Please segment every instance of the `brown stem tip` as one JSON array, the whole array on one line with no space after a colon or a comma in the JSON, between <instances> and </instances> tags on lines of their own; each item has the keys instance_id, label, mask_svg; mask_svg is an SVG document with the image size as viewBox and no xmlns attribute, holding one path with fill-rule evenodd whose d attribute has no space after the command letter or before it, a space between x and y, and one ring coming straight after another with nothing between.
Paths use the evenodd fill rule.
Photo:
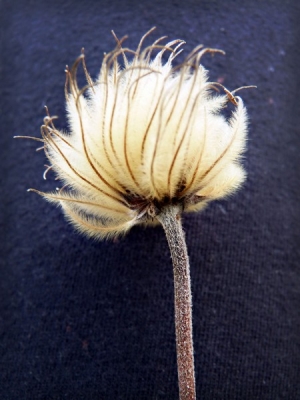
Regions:
<instances>
[{"instance_id":1,"label":"brown stem tip","mask_svg":"<svg viewBox=\"0 0 300 400\"><path fill-rule=\"evenodd\" d=\"M157 216L165 231L169 246L173 263L174 281L175 317L176 341L177 355L178 375L180 400L196 400L193 347L192 328L192 310L191 295L190 274L189 259L180 217L182 209L180 205L166 205Z\"/></svg>"}]
</instances>

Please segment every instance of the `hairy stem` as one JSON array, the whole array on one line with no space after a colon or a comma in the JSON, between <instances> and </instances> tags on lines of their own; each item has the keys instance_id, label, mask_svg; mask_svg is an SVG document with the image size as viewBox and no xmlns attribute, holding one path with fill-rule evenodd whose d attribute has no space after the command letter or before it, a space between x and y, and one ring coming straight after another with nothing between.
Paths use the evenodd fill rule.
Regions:
<instances>
[{"instance_id":1,"label":"hairy stem","mask_svg":"<svg viewBox=\"0 0 300 400\"><path fill-rule=\"evenodd\" d=\"M176 340L178 375L180 400L196 400L193 347L192 328L192 314L190 276L189 260L183 231L181 223L181 213L182 209L180 205L166 205L156 217L162 225L165 231L169 246L173 263L174 281L175 316Z\"/></svg>"}]
</instances>

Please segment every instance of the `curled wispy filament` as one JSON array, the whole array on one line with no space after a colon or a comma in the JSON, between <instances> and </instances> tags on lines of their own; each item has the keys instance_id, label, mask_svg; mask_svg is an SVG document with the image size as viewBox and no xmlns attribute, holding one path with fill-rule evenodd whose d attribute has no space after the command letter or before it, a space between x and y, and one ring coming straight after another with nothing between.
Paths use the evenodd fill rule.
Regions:
<instances>
[{"instance_id":1,"label":"curled wispy filament","mask_svg":"<svg viewBox=\"0 0 300 400\"><path fill-rule=\"evenodd\" d=\"M225 196L240 186L246 176L240 164L240 158L245 146L245 139L247 128L247 115L241 99L225 88L223 96L212 90L220 84L207 81L207 73L200 63L201 57L206 53L224 53L216 49L205 49L201 46L196 47L181 64L173 67L172 62L181 51L184 41L174 40L162 45L163 37L143 49L144 41L152 29L141 40L136 50L123 47L124 38L119 40L113 32L117 44L116 48L104 57L98 78L94 82L87 71L83 52L71 68L66 68L66 101L69 126L69 134L57 130L48 111L41 130L45 153L50 163L46 172L51 169L63 183L63 189L50 193L37 192L51 202L59 203L70 221L80 230L89 235L101 238L125 232L135 224L151 222L163 206L169 203L182 203L184 211L196 211L201 209L208 201ZM82 64L88 85L81 89L78 86L76 76L79 64ZM229 99L236 107L228 121L222 114L222 110L227 104ZM168 51L169 57L163 60Z\"/></svg>"}]
</instances>

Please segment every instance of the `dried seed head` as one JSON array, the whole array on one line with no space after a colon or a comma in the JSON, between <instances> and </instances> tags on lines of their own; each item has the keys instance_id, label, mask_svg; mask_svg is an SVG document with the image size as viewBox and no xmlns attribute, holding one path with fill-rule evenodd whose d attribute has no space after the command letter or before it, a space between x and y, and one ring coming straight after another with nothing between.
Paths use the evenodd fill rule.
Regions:
<instances>
[{"instance_id":1,"label":"dried seed head","mask_svg":"<svg viewBox=\"0 0 300 400\"><path fill-rule=\"evenodd\" d=\"M178 39L161 46L162 37L143 49L143 40L150 30L141 40L135 51L122 47L123 39L119 41L116 37L117 47L111 52L105 55L98 79L93 83L86 69L83 53L77 60L71 69L67 69L66 96L70 133L58 132L53 123L54 117L47 116L41 129L45 152L51 165L46 170L52 169L63 183L63 187L53 193L37 192L52 202L59 203L68 219L81 231L91 236L102 238L123 233L135 224L151 222L160 211L161 207L169 203L181 204L185 211L199 211L208 201L226 196L239 187L245 178L245 173L239 162L244 149L247 129L247 116L242 100L226 89L224 95L216 94L213 89L215 84L207 81L207 72L200 63L200 59L205 52L222 52L215 49L204 49L200 46L194 49L181 65L173 68L172 63L184 42ZM81 90L77 85L76 71L81 62L89 84ZM221 113L223 108L227 106L229 99L236 107L228 121ZM167 52L171 53L166 62L162 57ZM121 68L119 58L124 64ZM156 57L151 57L156 50Z\"/></svg>"}]
</instances>

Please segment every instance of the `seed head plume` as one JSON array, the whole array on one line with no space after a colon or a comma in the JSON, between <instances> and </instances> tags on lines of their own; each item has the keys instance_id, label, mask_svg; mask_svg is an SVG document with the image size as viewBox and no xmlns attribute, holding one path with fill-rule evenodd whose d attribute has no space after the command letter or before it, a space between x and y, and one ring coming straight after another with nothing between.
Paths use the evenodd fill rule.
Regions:
<instances>
[{"instance_id":1,"label":"seed head plume","mask_svg":"<svg viewBox=\"0 0 300 400\"><path fill-rule=\"evenodd\" d=\"M221 85L207 81L207 72L199 62L205 53L224 53L220 50L197 46L180 65L173 67L172 62L181 51L183 40L173 40L162 46L163 37L143 49L143 41L153 29L145 34L135 51L122 47L124 39L118 40L116 35L117 47L104 57L98 78L94 82L88 73L83 52L70 69L66 68L66 103L70 133L59 131L54 127L53 118L48 114L41 129L45 152L51 165L46 168L52 169L63 183L63 188L52 193L37 192L52 202L60 204L67 218L82 232L98 238L117 235L125 232L135 224L151 222L162 206L169 203L181 203L184 211L198 211L211 200L223 197L237 189L245 179L245 173L239 162L245 147L245 139L247 128L247 116L242 100L225 89L224 95L216 94L214 88ZM236 107L229 121L220 113L230 99L234 99ZM76 73L82 63L88 85L82 89L77 86ZM163 62L163 55L169 51L168 59Z\"/></svg>"}]
</instances>

